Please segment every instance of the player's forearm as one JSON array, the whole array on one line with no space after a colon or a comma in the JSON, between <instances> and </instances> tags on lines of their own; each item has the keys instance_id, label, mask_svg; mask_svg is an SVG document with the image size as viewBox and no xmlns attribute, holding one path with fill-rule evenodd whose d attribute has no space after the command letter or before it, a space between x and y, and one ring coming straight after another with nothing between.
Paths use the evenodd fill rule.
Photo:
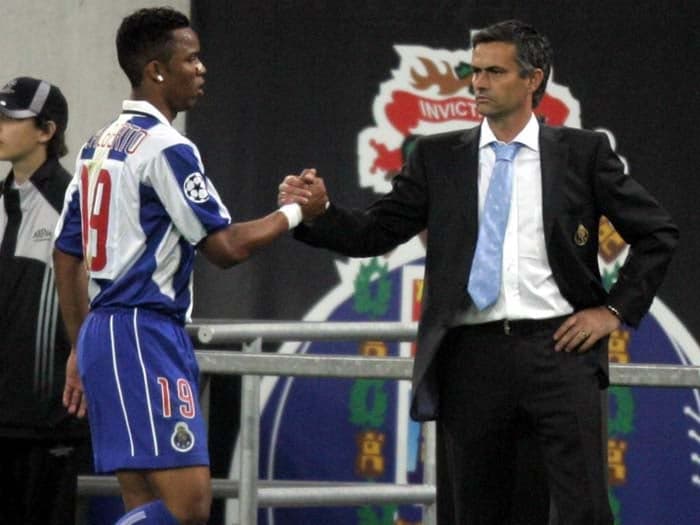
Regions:
<instances>
[{"instance_id":1,"label":"player's forearm","mask_svg":"<svg viewBox=\"0 0 700 525\"><path fill-rule=\"evenodd\" d=\"M53 255L55 277L61 312L71 345L75 346L80 327L87 314L89 307L88 303L87 276L82 260L55 248Z\"/></svg>"},{"instance_id":2,"label":"player's forearm","mask_svg":"<svg viewBox=\"0 0 700 525\"><path fill-rule=\"evenodd\" d=\"M246 260L257 250L267 245L289 230L290 223L285 215L278 210L266 216L255 220L231 224L229 227L212 234L200 245L200 249L211 262L222 268L230 267Z\"/></svg>"}]
</instances>

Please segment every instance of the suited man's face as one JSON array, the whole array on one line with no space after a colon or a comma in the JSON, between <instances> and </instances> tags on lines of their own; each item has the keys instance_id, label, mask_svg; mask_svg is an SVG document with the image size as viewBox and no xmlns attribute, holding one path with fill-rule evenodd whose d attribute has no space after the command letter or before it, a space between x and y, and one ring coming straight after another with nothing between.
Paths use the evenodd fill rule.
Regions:
<instances>
[{"instance_id":1,"label":"suited man's face","mask_svg":"<svg viewBox=\"0 0 700 525\"><path fill-rule=\"evenodd\" d=\"M516 48L514 44L505 42L489 42L479 44L474 48L472 56L472 86L474 91L477 108L481 114L493 121L516 118L528 118L532 110L532 94L541 81L541 70L537 69L523 78L520 74L520 67L516 58Z\"/></svg>"}]
</instances>

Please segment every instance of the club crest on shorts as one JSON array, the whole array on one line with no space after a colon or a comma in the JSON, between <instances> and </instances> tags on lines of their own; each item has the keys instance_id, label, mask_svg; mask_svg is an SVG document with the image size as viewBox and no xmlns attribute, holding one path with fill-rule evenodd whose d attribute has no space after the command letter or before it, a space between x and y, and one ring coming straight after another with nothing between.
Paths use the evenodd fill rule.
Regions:
<instances>
[{"instance_id":1,"label":"club crest on shorts","mask_svg":"<svg viewBox=\"0 0 700 525\"><path fill-rule=\"evenodd\" d=\"M171 444L174 450L185 453L191 450L195 443L195 436L189 428L187 424L183 422L178 422L175 426L173 433L171 436Z\"/></svg>"},{"instance_id":2,"label":"club crest on shorts","mask_svg":"<svg viewBox=\"0 0 700 525\"><path fill-rule=\"evenodd\" d=\"M184 193L188 200L198 204L205 202L209 199L209 195L204 177L199 173L191 173L185 180L183 186Z\"/></svg>"}]
</instances>

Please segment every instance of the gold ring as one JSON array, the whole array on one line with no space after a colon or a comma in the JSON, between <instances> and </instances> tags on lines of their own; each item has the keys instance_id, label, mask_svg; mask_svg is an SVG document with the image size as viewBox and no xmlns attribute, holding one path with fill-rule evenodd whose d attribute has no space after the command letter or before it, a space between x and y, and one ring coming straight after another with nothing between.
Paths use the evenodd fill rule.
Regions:
<instances>
[{"instance_id":1,"label":"gold ring","mask_svg":"<svg viewBox=\"0 0 700 525\"><path fill-rule=\"evenodd\" d=\"M587 339L590 335L590 333L582 330L582 331L579 332L579 334L583 339Z\"/></svg>"}]
</instances>

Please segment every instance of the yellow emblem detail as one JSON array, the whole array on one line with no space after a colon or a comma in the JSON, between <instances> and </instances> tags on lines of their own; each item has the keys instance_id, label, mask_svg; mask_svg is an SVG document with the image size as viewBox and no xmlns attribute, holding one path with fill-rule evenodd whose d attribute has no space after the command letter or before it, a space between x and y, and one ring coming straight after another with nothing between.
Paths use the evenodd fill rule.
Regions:
<instances>
[{"instance_id":1,"label":"yellow emblem detail","mask_svg":"<svg viewBox=\"0 0 700 525\"><path fill-rule=\"evenodd\" d=\"M576 245L580 246L584 246L588 241L589 237L589 233L587 229L581 224L579 224L576 231L574 235L574 241Z\"/></svg>"}]
</instances>

